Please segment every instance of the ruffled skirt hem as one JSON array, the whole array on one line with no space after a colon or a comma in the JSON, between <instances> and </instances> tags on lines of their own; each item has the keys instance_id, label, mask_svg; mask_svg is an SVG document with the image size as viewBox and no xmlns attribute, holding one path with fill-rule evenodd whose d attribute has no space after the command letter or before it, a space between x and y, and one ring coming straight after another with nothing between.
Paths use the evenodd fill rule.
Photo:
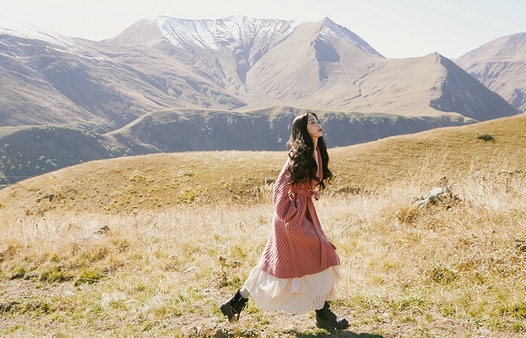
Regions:
<instances>
[{"instance_id":1,"label":"ruffled skirt hem","mask_svg":"<svg viewBox=\"0 0 526 338\"><path fill-rule=\"evenodd\" d=\"M257 305L265 310L280 310L295 314L300 314L322 308L325 301L329 301L335 299L337 286L340 279L340 274L338 266L332 266L318 273L304 276L297 278L279 278L269 274L262 270L258 264L251 272L244 285Z\"/></svg>"}]
</instances>

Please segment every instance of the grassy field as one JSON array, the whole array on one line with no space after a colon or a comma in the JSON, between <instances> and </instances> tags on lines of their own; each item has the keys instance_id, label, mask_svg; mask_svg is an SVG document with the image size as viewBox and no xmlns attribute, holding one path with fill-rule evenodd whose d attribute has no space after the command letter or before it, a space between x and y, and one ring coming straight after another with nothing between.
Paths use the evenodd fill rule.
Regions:
<instances>
[{"instance_id":1,"label":"grassy field","mask_svg":"<svg viewBox=\"0 0 526 338\"><path fill-rule=\"evenodd\" d=\"M331 167L337 177L316 205L322 224L341 255L343 277L334 311L348 319L352 326L344 332L331 332L315 328L313 314L295 316L284 313L262 311L252 302L237 324L229 324L218 310L218 304L231 296L247 276L265 244L273 213L270 197L272 183L287 155L283 152L218 152L163 154L86 163L34 178L0 190L0 336L95 337L205 336L222 337L252 336L311 337L317 336L364 337L511 337L526 335L526 115L462 127L440 129L413 135L394 137L360 145L330 149ZM420 208L417 203L434 187L445 187L449 191L433 204Z\"/></svg>"}]
</instances>

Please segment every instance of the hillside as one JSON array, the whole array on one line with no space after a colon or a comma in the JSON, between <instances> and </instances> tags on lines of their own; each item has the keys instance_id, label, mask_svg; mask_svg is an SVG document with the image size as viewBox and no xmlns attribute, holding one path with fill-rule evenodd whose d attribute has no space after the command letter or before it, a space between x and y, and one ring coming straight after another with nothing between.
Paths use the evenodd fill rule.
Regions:
<instances>
[{"instance_id":1,"label":"hillside","mask_svg":"<svg viewBox=\"0 0 526 338\"><path fill-rule=\"evenodd\" d=\"M411 135L396 136L377 141L351 147L336 148L332 150L332 158L337 158L335 165L341 165L340 173L341 181L361 188L378 187L384 188L388 185L407 180L425 184L430 182L421 182L420 177L432 178L437 181L443 176L453 180L470 175L476 175L489 169L495 170L500 167L503 173L509 172L524 173L524 167L526 163L525 151L523 146L526 142L526 115L522 114L515 117L499 119L492 121L461 127L440 128Z\"/></svg>"},{"instance_id":2,"label":"hillside","mask_svg":"<svg viewBox=\"0 0 526 338\"><path fill-rule=\"evenodd\" d=\"M352 323L347 331L332 332L316 328L312 313L300 315L263 311L251 301L237 323L228 323L217 307L242 284L260 255L268 235L273 212L270 200L271 185L284 161L286 152L224 151L150 155L88 162L22 181L0 191L0 337L42 336L120 336L235 337L279 336L284 337L480 337L493 338L522 336L526 331L526 292L524 285L526 267L525 142L526 114L466 126L437 129L412 135L397 136L359 145L330 148L331 168L337 176L332 185L315 204L325 231L341 257L342 282L332 309ZM437 186L446 192L431 199L428 192Z\"/></svg>"},{"instance_id":3,"label":"hillside","mask_svg":"<svg viewBox=\"0 0 526 338\"><path fill-rule=\"evenodd\" d=\"M0 127L0 166L0 188L15 182L72 165L103 158L110 158L125 155L125 149L112 139L99 134L81 129L56 126L23 126L19 127Z\"/></svg>"},{"instance_id":4,"label":"hillside","mask_svg":"<svg viewBox=\"0 0 526 338\"><path fill-rule=\"evenodd\" d=\"M183 203L209 204L219 201L231 201L251 203L260 201L261 193L268 190L267 183L272 182L285 160L286 152L218 151L214 152L192 152L138 156L88 162L35 177L0 190L0 209L3 215L41 215L65 211L74 212L115 213L146 209L157 210ZM410 135L392 137L364 144L330 149L331 165L336 175L334 185L328 190L335 193L344 192L376 191L409 179L419 184L431 184L444 176L453 179L475 174L494 166L498 160L502 171L523 173L526 159L526 115L522 114L514 117L504 118L462 127L441 128ZM433 178L432 182L421 182L419 177Z\"/></svg>"},{"instance_id":5,"label":"hillside","mask_svg":"<svg viewBox=\"0 0 526 338\"><path fill-rule=\"evenodd\" d=\"M116 130L102 134L77 128L58 126L38 126L0 127L0 171L0 188L16 182L22 179L35 176L61 168L92 160L156 153L215 150L242 150L263 151L283 149L290 133L289 126L295 115L306 113L306 109L278 106L264 108L253 111L224 111L196 109L168 109L151 112ZM473 119L465 119L455 113L441 118L396 116L389 114L367 114L336 112L315 111L322 120L327 130L326 140L335 147L375 140L400 133L415 133L430 128L473 123Z\"/></svg>"}]
</instances>

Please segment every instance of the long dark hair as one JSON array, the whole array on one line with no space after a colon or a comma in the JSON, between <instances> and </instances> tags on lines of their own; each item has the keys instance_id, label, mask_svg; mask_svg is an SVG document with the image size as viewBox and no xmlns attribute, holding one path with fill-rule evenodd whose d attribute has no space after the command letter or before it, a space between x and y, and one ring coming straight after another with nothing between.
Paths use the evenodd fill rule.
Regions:
<instances>
[{"instance_id":1,"label":"long dark hair","mask_svg":"<svg viewBox=\"0 0 526 338\"><path fill-rule=\"evenodd\" d=\"M287 143L288 155L291 160L288 169L291 175L293 184L298 183L309 182L314 179L318 182L321 191L325 188L325 181L330 182L332 178L332 172L328 169L329 158L326 145L322 137L319 138L317 145L320 150L322 161L323 178L315 176L318 168L313 156L315 150L313 141L308 132L307 127L309 114L318 119L317 115L311 112L307 112L306 114L296 117L292 124L290 137Z\"/></svg>"}]
</instances>

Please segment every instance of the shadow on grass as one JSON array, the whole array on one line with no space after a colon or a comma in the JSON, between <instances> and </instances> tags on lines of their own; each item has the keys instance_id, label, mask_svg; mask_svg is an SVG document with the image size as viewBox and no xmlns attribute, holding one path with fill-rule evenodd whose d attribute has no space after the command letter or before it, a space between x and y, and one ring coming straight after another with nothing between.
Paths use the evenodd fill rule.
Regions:
<instances>
[{"instance_id":1,"label":"shadow on grass","mask_svg":"<svg viewBox=\"0 0 526 338\"><path fill-rule=\"evenodd\" d=\"M357 333L350 331L327 331L329 332L319 333L306 334L304 333L296 333L295 336L299 338L303 338L324 337L331 337L354 338L383 338L383 336L378 334L358 333Z\"/></svg>"}]
</instances>

